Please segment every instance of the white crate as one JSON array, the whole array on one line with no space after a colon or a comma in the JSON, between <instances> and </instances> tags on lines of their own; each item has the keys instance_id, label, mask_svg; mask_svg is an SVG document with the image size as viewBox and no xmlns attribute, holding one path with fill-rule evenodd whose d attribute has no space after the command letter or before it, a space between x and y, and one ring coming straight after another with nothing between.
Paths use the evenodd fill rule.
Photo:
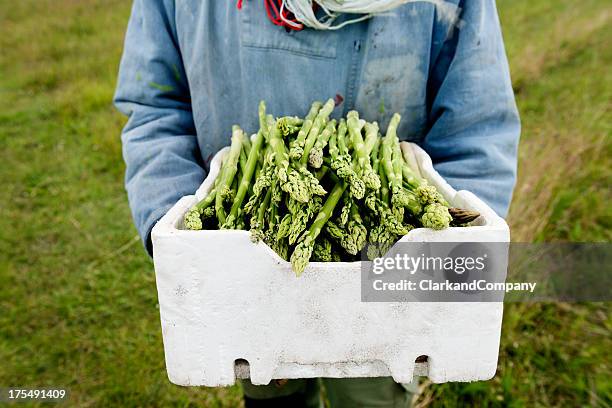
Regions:
<instances>
[{"instance_id":1,"label":"white crate","mask_svg":"<svg viewBox=\"0 0 612 408\"><path fill-rule=\"evenodd\" d=\"M289 263L280 258L264 243L252 244L248 231L189 231L180 229L184 213L210 189L219 169L222 150L213 158L210 174L195 195L183 197L154 227L152 233L154 260L167 371L171 383L187 386L226 386L234 384L237 375L244 376L245 367L236 371L235 362L244 359L249 363L250 377L253 384L267 384L272 379L283 378L392 376L397 382L408 383L417 375L425 375L435 382L486 380L494 376L497 363L503 308L502 303L481 302L475 303L361 303L360 263L310 263L301 277L296 278ZM470 192L453 190L435 171L427 154L415 144L402 143L403 152L408 161L455 206L478 211L482 214L475 226L437 231L421 228L410 231L401 241L432 242L509 242L509 228L502 218ZM428 362L415 365L415 359L422 355L428 356Z\"/></svg>"}]
</instances>

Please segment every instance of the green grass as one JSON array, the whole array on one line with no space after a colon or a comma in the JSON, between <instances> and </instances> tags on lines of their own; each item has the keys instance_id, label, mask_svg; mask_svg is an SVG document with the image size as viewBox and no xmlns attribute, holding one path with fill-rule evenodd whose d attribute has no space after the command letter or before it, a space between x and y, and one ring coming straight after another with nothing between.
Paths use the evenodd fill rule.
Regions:
<instances>
[{"instance_id":1,"label":"green grass","mask_svg":"<svg viewBox=\"0 0 612 408\"><path fill-rule=\"evenodd\" d=\"M0 197L0 386L62 386L72 390L70 406L193 406L232 407L241 405L238 389L187 389L171 385L166 378L152 265L135 236L123 187L123 166L119 135L124 119L112 108L111 101L129 6L126 1L72 1L32 0L0 3L0 177L3 186ZM610 241L612 218L610 211L610 145L611 51L605 40L611 37L610 20L612 9L606 1L500 0L499 5L523 126L519 180L509 219L515 241L549 240ZM612 391L609 354L612 323L608 304L509 304L506 309L498 375L493 381L468 384L423 385L420 406L612 406Z\"/></svg>"}]
</instances>

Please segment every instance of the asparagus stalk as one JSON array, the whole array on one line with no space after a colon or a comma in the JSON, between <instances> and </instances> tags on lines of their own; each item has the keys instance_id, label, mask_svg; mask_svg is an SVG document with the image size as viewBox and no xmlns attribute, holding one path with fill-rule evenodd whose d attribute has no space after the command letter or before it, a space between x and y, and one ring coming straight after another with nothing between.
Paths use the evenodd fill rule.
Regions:
<instances>
[{"instance_id":1,"label":"asparagus stalk","mask_svg":"<svg viewBox=\"0 0 612 408\"><path fill-rule=\"evenodd\" d=\"M376 137L374 142L370 150L370 159L372 163L372 168L374 172L379 173L380 161L379 153L380 149L381 142L381 138L377 137Z\"/></svg>"},{"instance_id":2,"label":"asparagus stalk","mask_svg":"<svg viewBox=\"0 0 612 408\"><path fill-rule=\"evenodd\" d=\"M271 128L270 133L270 138L269 142L274 152L276 163L276 174L281 184L281 188L291 196L295 200L301 202L307 202L311 196L310 191L299 172L294 169L290 166L288 154L283 141L280 136L280 132L275 123Z\"/></svg>"},{"instance_id":3,"label":"asparagus stalk","mask_svg":"<svg viewBox=\"0 0 612 408\"><path fill-rule=\"evenodd\" d=\"M183 223L185 228L191 230L201 230L203 226L202 223L201 216L206 208L210 207L214 203L216 194L216 190L214 187L208 194L207 196L200 201L195 205L185 214Z\"/></svg>"},{"instance_id":4,"label":"asparagus stalk","mask_svg":"<svg viewBox=\"0 0 612 408\"><path fill-rule=\"evenodd\" d=\"M447 228L452 220L452 217L449 212L447 207L441 204L437 203L433 203L426 206L423 214L421 217L421 221L424 227L429 228L440 230L441 229Z\"/></svg>"},{"instance_id":5,"label":"asparagus stalk","mask_svg":"<svg viewBox=\"0 0 612 408\"><path fill-rule=\"evenodd\" d=\"M377 174L374 173L371 166L368 148L367 148L361 135L361 125L357 111L350 111L347 115L347 125L354 152L356 157L358 166L360 171L360 175L366 187L377 191L380 187L380 180Z\"/></svg>"},{"instance_id":6,"label":"asparagus stalk","mask_svg":"<svg viewBox=\"0 0 612 408\"><path fill-rule=\"evenodd\" d=\"M315 119L318 113L322 106L322 102L315 101L312 105L306 117L303 122L301 129L299 130L297 138L292 143L289 155L292 160L298 160L302 157L304 146L305 141L309 133Z\"/></svg>"},{"instance_id":7,"label":"asparagus stalk","mask_svg":"<svg viewBox=\"0 0 612 408\"><path fill-rule=\"evenodd\" d=\"M345 182L337 183L329 194L320 211L308 230L302 237L291 256L291 262L293 269L297 276L301 275L308 264L313 251L315 241L328 220L331 216L336 206L347 186Z\"/></svg>"},{"instance_id":8,"label":"asparagus stalk","mask_svg":"<svg viewBox=\"0 0 612 408\"><path fill-rule=\"evenodd\" d=\"M331 158L330 163L331 168L336 171L337 176L349 183L351 193L355 198L360 199L364 197L366 188L364 183L355 171L352 165L350 156L346 145L345 136L347 132L347 127L345 119L341 119L339 123L337 132L330 140L330 146L329 150Z\"/></svg>"},{"instance_id":9,"label":"asparagus stalk","mask_svg":"<svg viewBox=\"0 0 612 408\"><path fill-rule=\"evenodd\" d=\"M373 149L375 144L378 143L379 139L378 133L379 131L379 127L377 122L370 123L366 123L365 126L365 140L364 138L365 148L366 152L370 153Z\"/></svg>"},{"instance_id":10,"label":"asparagus stalk","mask_svg":"<svg viewBox=\"0 0 612 408\"><path fill-rule=\"evenodd\" d=\"M347 239L347 245L346 249L349 254L355 255L362 249L365 244L367 237L367 230L363 223L362 219L357 206L353 205L351 208L351 218L348 224L347 228L349 233Z\"/></svg>"},{"instance_id":11,"label":"asparagus stalk","mask_svg":"<svg viewBox=\"0 0 612 408\"><path fill-rule=\"evenodd\" d=\"M339 150L339 154L342 155L349 156L349 151L346 140L346 135L348 130L346 121L343 117L339 122L337 137L338 146Z\"/></svg>"},{"instance_id":12,"label":"asparagus stalk","mask_svg":"<svg viewBox=\"0 0 612 408\"><path fill-rule=\"evenodd\" d=\"M340 130L342 126L346 127L345 123L343 126L343 120L340 120L338 127L336 132L332 133L329 140L329 147L328 149L330 157L330 161L332 162L337 159L339 155L338 141L338 134L342 130Z\"/></svg>"},{"instance_id":13,"label":"asparagus stalk","mask_svg":"<svg viewBox=\"0 0 612 408\"><path fill-rule=\"evenodd\" d=\"M385 165L385 160L384 156L385 150L384 142L382 143L380 153L383 157L382 164L379 169L379 174L381 181L380 198L383 203L387 205L390 203L389 196L389 184L387 174L388 166ZM390 169L392 172L392 165Z\"/></svg>"},{"instance_id":14,"label":"asparagus stalk","mask_svg":"<svg viewBox=\"0 0 612 408\"><path fill-rule=\"evenodd\" d=\"M300 130L301 125L303 124L303 120L297 117L284 116L278 119L278 123L279 129L283 137L287 137L291 135Z\"/></svg>"},{"instance_id":15,"label":"asparagus stalk","mask_svg":"<svg viewBox=\"0 0 612 408\"><path fill-rule=\"evenodd\" d=\"M244 142L243 145L240 151L239 160L239 171L243 173L244 173L246 167L247 161L247 153L245 150ZM246 137L241 139L246 140Z\"/></svg>"},{"instance_id":16,"label":"asparagus stalk","mask_svg":"<svg viewBox=\"0 0 612 408\"><path fill-rule=\"evenodd\" d=\"M300 159L300 164L304 166L306 165L308 160L310 151L314 145L318 137L320 132L324 129L325 124L329 116L332 112L335 106L334 99L329 99L323 106L318 113L304 143L303 151L302 155Z\"/></svg>"},{"instance_id":17,"label":"asparagus stalk","mask_svg":"<svg viewBox=\"0 0 612 408\"><path fill-rule=\"evenodd\" d=\"M238 189L228 217L227 216L225 227L228 228L235 228L238 217L238 211L241 207L249 187L251 184L251 180L257 164L264 139L263 129L260 129L255 138L252 144L245 167L240 184ZM262 100L259 105L259 112L260 120L265 117L265 104Z\"/></svg>"},{"instance_id":18,"label":"asparagus stalk","mask_svg":"<svg viewBox=\"0 0 612 408\"><path fill-rule=\"evenodd\" d=\"M253 214L256 210L259 203L262 199L267 188L271 186L273 181L275 177L275 167L271 165L267 165L261 172L259 176L253 186L253 193L246 204L243 210L245 214Z\"/></svg>"},{"instance_id":19,"label":"asparagus stalk","mask_svg":"<svg viewBox=\"0 0 612 408\"><path fill-rule=\"evenodd\" d=\"M297 169L297 171L302 178L303 183L305 184L308 190L311 195L317 195L322 196L326 194L326 190L320 185L319 181L316 176L309 171L306 166L302 166L300 165Z\"/></svg>"},{"instance_id":20,"label":"asparagus stalk","mask_svg":"<svg viewBox=\"0 0 612 408\"><path fill-rule=\"evenodd\" d=\"M347 191L345 191L342 198L343 204L342 208L341 209L339 217L339 221L342 226L346 225L348 221L350 216L350 212L353 205L353 201L351 196L350 195Z\"/></svg>"},{"instance_id":21,"label":"asparagus stalk","mask_svg":"<svg viewBox=\"0 0 612 408\"><path fill-rule=\"evenodd\" d=\"M271 200L272 194L271 189L268 189L263 202L262 205L258 208L257 215L251 219L251 230L250 228L251 239L254 243L264 239L265 235L264 229L265 223L265 214Z\"/></svg>"},{"instance_id":22,"label":"asparagus stalk","mask_svg":"<svg viewBox=\"0 0 612 408\"><path fill-rule=\"evenodd\" d=\"M264 151L259 155L257 166L259 170L259 174L256 173L256 180L252 187L252 194L244 207L243 211L245 214L254 215L256 209L265 196L264 192L266 188L270 187L275 177L276 169L274 165L273 154L271 147L268 143ZM266 115L264 103L260 103L258 112L260 129L259 131L263 136L263 144L269 141L269 136L270 124L273 123L273 117L270 115Z\"/></svg>"},{"instance_id":23,"label":"asparagus stalk","mask_svg":"<svg viewBox=\"0 0 612 408\"><path fill-rule=\"evenodd\" d=\"M444 198L437 190L434 186L429 185L426 180L422 179L415 174L408 164L404 161L402 165L402 173L404 185L414 192L422 204L426 205L434 203L439 203L448 206L448 202Z\"/></svg>"},{"instance_id":24,"label":"asparagus stalk","mask_svg":"<svg viewBox=\"0 0 612 408\"><path fill-rule=\"evenodd\" d=\"M279 211L279 205L282 200L282 193L277 182L274 182L270 188L271 194L271 198L268 211L268 225L266 233L266 242L270 244L274 244L276 240L274 239L277 233L278 225L280 221L278 213Z\"/></svg>"},{"instance_id":25,"label":"asparagus stalk","mask_svg":"<svg viewBox=\"0 0 612 408\"><path fill-rule=\"evenodd\" d=\"M330 241L325 238L321 238L315 242L313 253L312 257L314 261L321 262L332 262L332 246Z\"/></svg>"},{"instance_id":26,"label":"asparagus stalk","mask_svg":"<svg viewBox=\"0 0 612 408\"><path fill-rule=\"evenodd\" d=\"M383 184L383 179L380 175L380 170L379 172L380 164L379 152L380 148L380 138L377 136L374 144L371 150L370 157L372 164L372 168L374 173L378 174L381 181L381 189L386 187L384 182ZM376 191L370 191L365 198L365 204L372 212L377 213L377 208L378 196Z\"/></svg>"},{"instance_id":27,"label":"asparagus stalk","mask_svg":"<svg viewBox=\"0 0 612 408\"><path fill-rule=\"evenodd\" d=\"M318 213L321 207L322 199L319 197L312 197L314 198L305 204L292 201L288 202L288 208L292 216L292 221L289 229L288 238L289 244L293 245L297 242L301 234L306 230L308 222L312 219L312 217Z\"/></svg>"},{"instance_id":28,"label":"asparagus stalk","mask_svg":"<svg viewBox=\"0 0 612 408\"><path fill-rule=\"evenodd\" d=\"M238 169L237 174L232 181L229 194L224 199L226 203L232 203L235 197L238 187L238 179L241 178L241 173L240 169Z\"/></svg>"},{"instance_id":29,"label":"asparagus stalk","mask_svg":"<svg viewBox=\"0 0 612 408\"><path fill-rule=\"evenodd\" d=\"M232 134L230 150L227 157L225 164L221 173L222 178L219 185L215 199L215 209L219 222L219 228L226 222L225 210L223 206L224 201L230 193L234 177L238 169L238 165L239 157L242 146L242 142L241 137L242 131L239 126L235 125L232 128Z\"/></svg>"},{"instance_id":30,"label":"asparagus stalk","mask_svg":"<svg viewBox=\"0 0 612 408\"><path fill-rule=\"evenodd\" d=\"M388 126L387 132L384 138L382 147L383 151L383 163L386 175L389 182L389 186L392 191L394 187L399 187L401 180L395 173L395 169L393 161L393 154L396 135L397 127L401 119L400 115L396 113L392 117Z\"/></svg>"},{"instance_id":31,"label":"asparagus stalk","mask_svg":"<svg viewBox=\"0 0 612 408\"><path fill-rule=\"evenodd\" d=\"M414 203L413 197L408 194L403 188L402 181L402 166L403 158L399 149L399 140L397 137L397 127L401 119L400 115L395 112L389 124L386 135L383 141L383 164L386 175L388 179L389 188L391 191L391 203L393 208L406 207L410 207L412 211L416 210Z\"/></svg>"},{"instance_id":32,"label":"asparagus stalk","mask_svg":"<svg viewBox=\"0 0 612 408\"><path fill-rule=\"evenodd\" d=\"M336 120L330 120L323 131L319 136L309 154L308 162L310 166L317 169L321 167L323 163L323 150L327 145L331 135L335 133L336 127Z\"/></svg>"},{"instance_id":33,"label":"asparagus stalk","mask_svg":"<svg viewBox=\"0 0 612 408\"><path fill-rule=\"evenodd\" d=\"M289 261L289 245L288 245L286 240L278 240L270 244L271 248L283 259L287 261L288 259Z\"/></svg>"},{"instance_id":34,"label":"asparagus stalk","mask_svg":"<svg viewBox=\"0 0 612 408\"><path fill-rule=\"evenodd\" d=\"M333 239L337 241L338 243L342 245L342 243L346 238L346 231L333 221L329 220L326 224L325 226L325 230L328 235Z\"/></svg>"},{"instance_id":35,"label":"asparagus stalk","mask_svg":"<svg viewBox=\"0 0 612 408\"><path fill-rule=\"evenodd\" d=\"M280 221L276 237L277 240L281 240L289 236L290 230L292 223L292 216L289 212L288 214L285 214L281 221Z\"/></svg>"}]
</instances>

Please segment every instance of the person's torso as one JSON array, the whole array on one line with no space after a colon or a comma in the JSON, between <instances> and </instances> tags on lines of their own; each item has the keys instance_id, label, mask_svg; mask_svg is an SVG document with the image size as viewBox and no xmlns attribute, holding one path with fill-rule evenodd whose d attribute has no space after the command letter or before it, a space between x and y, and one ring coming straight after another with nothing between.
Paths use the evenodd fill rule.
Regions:
<instances>
[{"instance_id":1,"label":"person's torso","mask_svg":"<svg viewBox=\"0 0 612 408\"><path fill-rule=\"evenodd\" d=\"M260 100L266 101L269 112L276 116L291 115L305 116L312 101L333 98L339 103L333 116L345 115L348 110L356 108L367 121L378 121L383 133L392 114L397 111L403 116L399 132L404 140L421 141L428 128L428 81L430 70L452 25L452 21L443 19L432 4L425 2L409 3L381 16L334 31L319 31L308 29L293 31L274 25L269 21L263 4L256 0L244 0L240 11L232 1L176 0L176 31L191 94L193 114L200 147L207 163L210 155L229 143L232 124L239 124L249 133L256 132L258 127L257 107Z\"/></svg>"}]
</instances>

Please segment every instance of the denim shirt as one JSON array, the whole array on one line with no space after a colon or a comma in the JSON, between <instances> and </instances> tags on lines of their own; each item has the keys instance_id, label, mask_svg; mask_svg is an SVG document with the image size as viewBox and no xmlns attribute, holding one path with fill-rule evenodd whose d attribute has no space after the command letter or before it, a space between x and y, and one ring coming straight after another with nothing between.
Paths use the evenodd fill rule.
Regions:
<instances>
[{"instance_id":1,"label":"denim shirt","mask_svg":"<svg viewBox=\"0 0 612 408\"><path fill-rule=\"evenodd\" d=\"M183 195L193 194L206 175L211 158L221 148L230 143L231 126L238 123L250 134L258 129L257 105L260 100L266 101L269 112L277 116L306 114L312 101L333 98L339 103L332 116L338 117L355 108L368 121L378 121L383 133L393 112L403 115L398 131L400 139L416 142L429 153L438 172L456 189L470 190L486 202L502 216L506 214L516 176L517 148L520 126L494 0L454 0L443 10L428 2L413 2L361 23L349 25L337 31L288 31L269 22L261 0L245 0L240 11L232 0L135 0L127 31L115 99L116 107L130 117L122 133L123 153L126 164L126 188L136 226L146 244L155 222Z\"/></svg>"}]
</instances>

